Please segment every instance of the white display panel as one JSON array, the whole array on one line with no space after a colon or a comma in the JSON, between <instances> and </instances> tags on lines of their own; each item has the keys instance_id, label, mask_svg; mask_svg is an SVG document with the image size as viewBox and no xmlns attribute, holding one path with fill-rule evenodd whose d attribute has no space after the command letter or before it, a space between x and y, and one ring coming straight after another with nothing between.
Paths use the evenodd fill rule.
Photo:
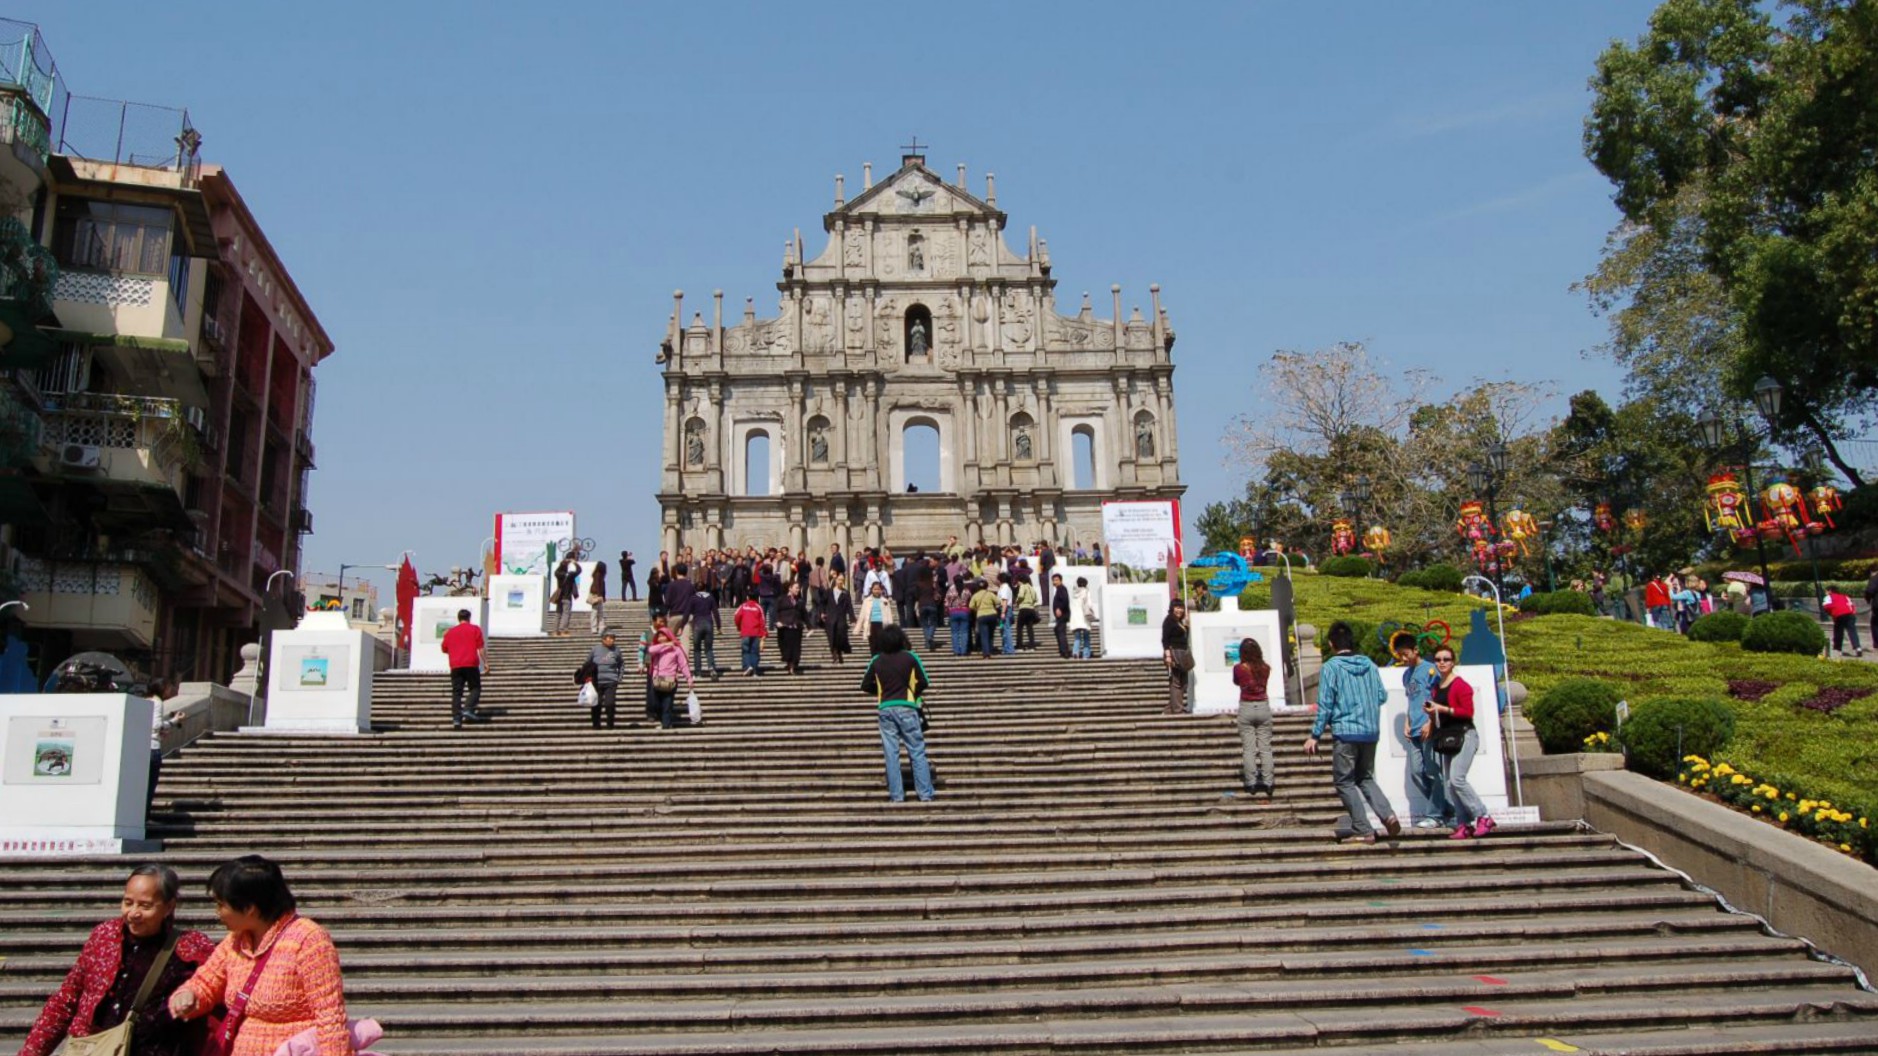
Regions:
<instances>
[{"instance_id":1,"label":"white display panel","mask_svg":"<svg viewBox=\"0 0 1878 1056\"><path fill-rule=\"evenodd\" d=\"M309 613L296 629L273 632L269 662L268 702L263 730L270 732L333 733L364 733L370 731L370 696L377 643L367 633L351 630L340 612Z\"/></svg>"},{"instance_id":2,"label":"white display panel","mask_svg":"<svg viewBox=\"0 0 1878 1056\"><path fill-rule=\"evenodd\" d=\"M539 575L496 575L488 581L489 594L486 633L491 637L539 637L544 635L544 620L549 589L547 576Z\"/></svg>"},{"instance_id":3,"label":"white display panel","mask_svg":"<svg viewBox=\"0 0 1878 1056\"><path fill-rule=\"evenodd\" d=\"M1376 779L1405 825L1410 817L1422 817L1426 811L1409 780L1409 758L1412 747L1403 732L1408 699L1402 683L1403 667L1388 667L1379 671L1388 696L1382 715L1382 736L1376 759ZM1481 744L1466 777L1491 814L1505 809L1509 805L1500 717L1494 704L1495 685L1492 666L1461 666L1456 673L1474 689L1476 704L1474 720Z\"/></svg>"},{"instance_id":4,"label":"white display panel","mask_svg":"<svg viewBox=\"0 0 1878 1056\"><path fill-rule=\"evenodd\" d=\"M1170 606L1167 583L1107 583L1101 591L1101 641L1104 657L1135 658L1160 657L1162 625Z\"/></svg>"},{"instance_id":5,"label":"white display panel","mask_svg":"<svg viewBox=\"0 0 1878 1056\"><path fill-rule=\"evenodd\" d=\"M0 854L82 853L114 850L118 841L144 839L153 703L147 698L101 693L0 695Z\"/></svg>"},{"instance_id":6,"label":"white display panel","mask_svg":"<svg viewBox=\"0 0 1878 1056\"><path fill-rule=\"evenodd\" d=\"M571 510L527 513L504 513L496 515L496 551L499 568L504 575L545 575L563 555L558 549L563 542L575 538L575 516Z\"/></svg>"},{"instance_id":7,"label":"white display panel","mask_svg":"<svg viewBox=\"0 0 1878 1056\"><path fill-rule=\"evenodd\" d=\"M1104 556L1108 563L1125 565L1138 571L1167 569L1170 559L1179 560L1180 538L1179 504L1174 500L1119 500L1102 503Z\"/></svg>"},{"instance_id":8,"label":"white display panel","mask_svg":"<svg viewBox=\"0 0 1878 1056\"><path fill-rule=\"evenodd\" d=\"M1290 703L1279 646L1279 618L1275 610L1236 610L1237 598L1222 599L1222 611L1190 614L1190 638L1195 659L1194 680L1192 692L1193 711L1197 714L1237 712L1240 692L1231 679L1241 641L1249 636L1259 644L1265 661L1272 669L1267 688L1273 711L1278 714L1288 711Z\"/></svg>"},{"instance_id":9,"label":"white display panel","mask_svg":"<svg viewBox=\"0 0 1878 1056\"><path fill-rule=\"evenodd\" d=\"M409 658L409 669L413 671L444 671L449 669L448 659L441 647L443 634L458 623L457 612L468 609L474 626L484 627L484 600L477 596L420 596L414 599L412 619L412 645Z\"/></svg>"}]
</instances>

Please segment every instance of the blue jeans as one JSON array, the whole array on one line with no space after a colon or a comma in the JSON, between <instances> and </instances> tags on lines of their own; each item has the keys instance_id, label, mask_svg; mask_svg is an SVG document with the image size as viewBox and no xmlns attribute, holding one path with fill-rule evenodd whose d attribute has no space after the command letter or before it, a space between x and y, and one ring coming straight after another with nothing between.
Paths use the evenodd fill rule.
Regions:
<instances>
[{"instance_id":1,"label":"blue jeans","mask_svg":"<svg viewBox=\"0 0 1878 1056\"><path fill-rule=\"evenodd\" d=\"M1332 776L1334 789L1350 817L1353 830L1358 836L1373 834L1375 830L1365 810L1366 803L1383 820L1394 818L1394 810L1374 777L1374 762L1378 746L1376 742L1351 742L1339 740L1334 743L1332 754Z\"/></svg>"},{"instance_id":2,"label":"blue jeans","mask_svg":"<svg viewBox=\"0 0 1878 1056\"><path fill-rule=\"evenodd\" d=\"M936 635L939 624L941 609L938 605L929 604L919 606L919 622L923 632L925 649L930 652L934 649Z\"/></svg>"},{"instance_id":3,"label":"blue jeans","mask_svg":"<svg viewBox=\"0 0 1878 1056\"><path fill-rule=\"evenodd\" d=\"M1447 799L1442 765L1443 757L1434 749L1432 737L1425 739L1410 739L1409 746L1410 782L1427 804L1427 817L1445 823L1453 818L1453 810Z\"/></svg>"},{"instance_id":4,"label":"blue jeans","mask_svg":"<svg viewBox=\"0 0 1878 1056\"><path fill-rule=\"evenodd\" d=\"M1001 650L1004 655L1013 655L1015 651L1012 620L1008 616L1000 621L1001 635Z\"/></svg>"},{"instance_id":5,"label":"blue jeans","mask_svg":"<svg viewBox=\"0 0 1878 1056\"><path fill-rule=\"evenodd\" d=\"M953 656L964 656L970 651L971 619L969 612L948 613L949 635Z\"/></svg>"},{"instance_id":6,"label":"blue jeans","mask_svg":"<svg viewBox=\"0 0 1878 1056\"><path fill-rule=\"evenodd\" d=\"M1470 728L1465 735L1462 749L1446 763L1446 794L1459 823L1467 824L1487 815L1487 809L1467 780L1467 774L1480 745L1478 729Z\"/></svg>"},{"instance_id":7,"label":"blue jeans","mask_svg":"<svg viewBox=\"0 0 1878 1056\"><path fill-rule=\"evenodd\" d=\"M983 657L988 658L992 655L994 634L998 625L998 617L994 615L985 615L977 618L978 633Z\"/></svg>"},{"instance_id":8,"label":"blue jeans","mask_svg":"<svg viewBox=\"0 0 1878 1056\"><path fill-rule=\"evenodd\" d=\"M917 709L909 706L880 707L878 721L885 765L889 799L897 803L904 800L904 783L899 763L899 748L904 743L912 766L917 797L922 801L933 800L934 791L930 764L927 758Z\"/></svg>"},{"instance_id":9,"label":"blue jeans","mask_svg":"<svg viewBox=\"0 0 1878 1056\"><path fill-rule=\"evenodd\" d=\"M1090 629L1084 629L1072 630L1072 658L1088 659L1092 658Z\"/></svg>"},{"instance_id":10,"label":"blue jeans","mask_svg":"<svg viewBox=\"0 0 1878 1056\"><path fill-rule=\"evenodd\" d=\"M743 670L754 671L760 667L760 661L762 638L746 636L741 639L741 665Z\"/></svg>"},{"instance_id":11,"label":"blue jeans","mask_svg":"<svg viewBox=\"0 0 1878 1056\"><path fill-rule=\"evenodd\" d=\"M774 611L776 602L776 596L759 596L759 603L764 613L766 627L774 627L775 623Z\"/></svg>"}]
</instances>

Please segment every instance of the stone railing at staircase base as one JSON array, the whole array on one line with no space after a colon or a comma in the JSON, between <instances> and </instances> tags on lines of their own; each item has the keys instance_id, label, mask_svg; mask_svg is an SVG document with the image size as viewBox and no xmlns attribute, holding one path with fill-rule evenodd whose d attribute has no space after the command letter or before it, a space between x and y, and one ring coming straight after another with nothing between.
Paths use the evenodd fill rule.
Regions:
<instances>
[{"instance_id":1,"label":"stone railing at staircase base","mask_svg":"<svg viewBox=\"0 0 1878 1056\"><path fill-rule=\"evenodd\" d=\"M177 695L164 703L165 710L179 724L163 732L161 739L166 754L187 745L212 732L225 732L263 721L265 702L256 710L256 700L248 694L210 682L185 682L180 685Z\"/></svg>"},{"instance_id":2,"label":"stone railing at staircase base","mask_svg":"<svg viewBox=\"0 0 1878 1056\"><path fill-rule=\"evenodd\" d=\"M1521 759L1526 803L1538 805L1547 820L1579 819L1649 853L1722 895L1737 908L1760 915L1781 932L1807 939L1823 950L1871 973L1878 973L1878 874L1869 866L1822 845L1651 778L1625 771L1620 755L1576 754L1557 756L1526 756Z\"/></svg>"}]
</instances>

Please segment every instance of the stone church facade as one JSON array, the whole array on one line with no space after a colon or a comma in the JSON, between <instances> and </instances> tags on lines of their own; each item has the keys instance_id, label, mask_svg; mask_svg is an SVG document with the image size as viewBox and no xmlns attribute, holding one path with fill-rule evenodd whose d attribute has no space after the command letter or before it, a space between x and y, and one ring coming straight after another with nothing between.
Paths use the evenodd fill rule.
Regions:
<instances>
[{"instance_id":1,"label":"stone church facade","mask_svg":"<svg viewBox=\"0 0 1878 1056\"><path fill-rule=\"evenodd\" d=\"M785 245L779 316L760 319L747 299L740 320L725 326L721 291L715 294L709 323L697 312L686 325L681 291L659 353L665 385L661 503L663 548L774 545L821 552L833 541L846 551L883 544L899 550L937 546L953 535L969 543L1100 542L1100 506L1106 500L1180 497L1171 354L1175 336L1153 285L1148 317L1137 308L1123 320L1121 287L1113 286L1113 317L1096 319L1086 293L1075 315L1058 313L1048 245L1031 228L1024 256L1010 251L991 174L982 199L966 191L964 166L948 184L915 152L878 184L865 169L862 192L850 202L837 176L835 208L824 217L827 245L811 260L799 232ZM937 437L938 467L925 488L910 492L907 436L916 429ZM768 459L752 463L752 446L766 440Z\"/></svg>"}]
</instances>

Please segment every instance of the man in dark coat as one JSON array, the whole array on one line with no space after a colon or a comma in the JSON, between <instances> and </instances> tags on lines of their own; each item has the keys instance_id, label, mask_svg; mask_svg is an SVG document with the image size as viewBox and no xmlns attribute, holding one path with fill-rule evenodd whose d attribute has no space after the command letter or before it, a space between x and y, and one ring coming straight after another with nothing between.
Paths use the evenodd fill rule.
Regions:
<instances>
[{"instance_id":1,"label":"man in dark coat","mask_svg":"<svg viewBox=\"0 0 1878 1056\"><path fill-rule=\"evenodd\" d=\"M1054 634L1058 645L1060 657L1066 659L1070 657L1068 634L1068 627L1070 615L1070 594L1064 583L1061 574L1050 574L1051 604Z\"/></svg>"}]
</instances>

